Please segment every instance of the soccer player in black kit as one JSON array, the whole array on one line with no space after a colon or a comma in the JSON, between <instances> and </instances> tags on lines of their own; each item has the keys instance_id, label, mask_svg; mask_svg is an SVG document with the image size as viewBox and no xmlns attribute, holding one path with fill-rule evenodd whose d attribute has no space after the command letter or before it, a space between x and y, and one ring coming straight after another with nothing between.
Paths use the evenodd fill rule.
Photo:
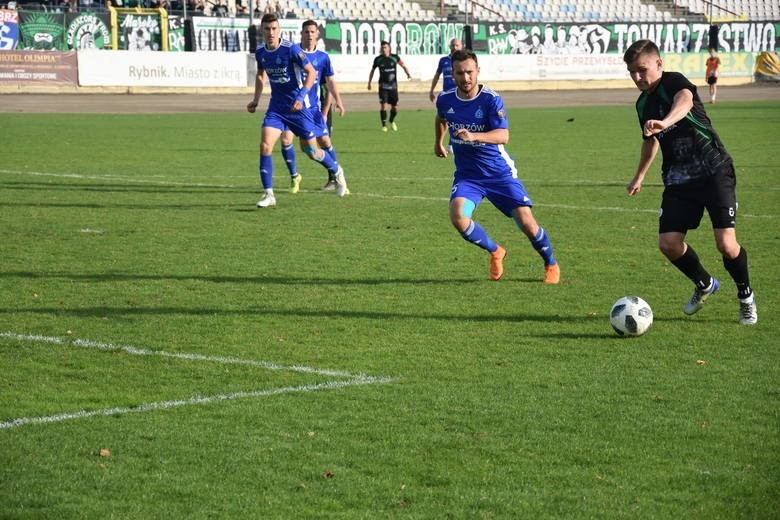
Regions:
<instances>
[{"instance_id":1,"label":"soccer player in black kit","mask_svg":"<svg viewBox=\"0 0 780 520\"><path fill-rule=\"evenodd\" d=\"M740 308L739 323L749 325L757 323L757 312L753 292L750 286L747 253L736 240L735 223L737 206L735 190L736 180L732 159L714 130L693 84L680 73L663 71L663 64L658 47L651 40L639 40L631 45L623 56L631 78L642 93L635 104L643 135L640 159L635 175L627 187L629 197L639 193L645 176L659 148L663 154L662 177L664 186L659 223L659 248L672 263L695 284L694 293L683 309L689 316L699 311L705 302L719 287L719 282L702 265L695 251L685 240L688 230L697 228L706 209L712 224L717 249L721 253L724 267L736 284Z\"/></svg>"},{"instance_id":2,"label":"soccer player in black kit","mask_svg":"<svg viewBox=\"0 0 780 520\"><path fill-rule=\"evenodd\" d=\"M397 113L398 98L397 77L397 66L400 65L406 73L408 78L411 79L411 75L408 69L399 56L390 52L390 44L386 41L381 41L381 54L375 57L368 80L368 90L372 89L372 80L376 69L379 69L378 89L380 104L380 118L383 132L387 132L387 105L390 104L390 116L389 121L393 130L398 130L395 120Z\"/></svg>"}]
</instances>

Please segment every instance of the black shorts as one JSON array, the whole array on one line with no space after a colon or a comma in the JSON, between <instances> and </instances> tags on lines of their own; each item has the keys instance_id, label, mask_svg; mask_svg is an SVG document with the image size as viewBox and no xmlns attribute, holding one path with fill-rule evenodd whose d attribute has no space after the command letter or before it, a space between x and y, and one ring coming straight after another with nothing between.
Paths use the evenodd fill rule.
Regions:
<instances>
[{"instance_id":1,"label":"black shorts","mask_svg":"<svg viewBox=\"0 0 780 520\"><path fill-rule=\"evenodd\" d=\"M737 206L735 190L736 180L733 165L723 171L701 181L666 187L663 193L659 221L659 233L674 232L686 233L689 229L695 229L699 226L705 209L709 215L713 229L734 228Z\"/></svg>"},{"instance_id":2,"label":"black shorts","mask_svg":"<svg viewBox=\"0 0 780 520\"><path fill-rule=\"evenodd\" d=\"M717 83L718 77L716 76L708 76L706 80L708 85L713 85Z\"/></svg>"},{"instance_id":3,"label":"black shorts","mask_svg":"<svg viewBox=\"0 0 780 520\"><path fill-rule=\"evenodd\" d=\"M380 89L378 90L380 103L387 104L394 106L398 105L398 89Z\"/></svg>"}]
</instances>

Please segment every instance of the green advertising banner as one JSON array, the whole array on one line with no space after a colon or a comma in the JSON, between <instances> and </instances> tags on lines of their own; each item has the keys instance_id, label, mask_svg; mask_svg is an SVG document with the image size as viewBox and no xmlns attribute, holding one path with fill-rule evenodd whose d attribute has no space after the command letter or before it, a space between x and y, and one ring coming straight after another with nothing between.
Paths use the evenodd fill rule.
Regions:
<instances>
[{"instance_id":1,"label":"green advertising banner","mask_svg":"<svg viewBox=\"0 0 780 520\"><path fill-rule=\"evenodd\" d=\"M622 54L631 43L640 39L650 39L656 42L664 53L699 52L708 48L710 26L705 23L624 23L553 24L489 23L472 24L472 48L477 52L491 54L600 54L611 53ZM455 22L428 22L343 21L327 23L325 34L326 49L329 53L362 55L378 53L380 41L389 41L394 51L404 55L447 54L448 42L455 37L462 37L464 24ZM773 52L780 47L780 23L772 22L731 22L719 24L720 50L724 52Z\"/></svg>"}]
</instances>

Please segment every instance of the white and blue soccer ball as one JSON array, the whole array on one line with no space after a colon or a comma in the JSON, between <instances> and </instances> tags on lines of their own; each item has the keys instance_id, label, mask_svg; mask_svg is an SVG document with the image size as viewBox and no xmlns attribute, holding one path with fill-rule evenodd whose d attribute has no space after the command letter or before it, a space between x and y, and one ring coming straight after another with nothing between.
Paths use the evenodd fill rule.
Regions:
<instances>
[{"instance_id":1,"label":"white and blue soccer ball","mask_svg":"<svg viewBox=\"0 0 780 520\"><path fill-rule=\"evenodd\" d=\"M651 308L648 303L641 298L634 296L625 296L615 302L610 312L610 323L619 336L627 337L640 336L647 332L653 321L653 313Z\"/></svg>"}]
</instances>

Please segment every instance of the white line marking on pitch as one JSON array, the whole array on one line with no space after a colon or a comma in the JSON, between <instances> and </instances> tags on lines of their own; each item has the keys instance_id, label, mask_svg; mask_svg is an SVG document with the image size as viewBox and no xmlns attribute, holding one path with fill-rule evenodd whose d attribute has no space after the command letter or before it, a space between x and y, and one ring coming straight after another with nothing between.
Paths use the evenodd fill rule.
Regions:
<instances>
[{"instance_id":1,"label":"white line marking on pitch","mask_svg":"<svg viewBox=\"0 0 780 520\"><path fill-rule=\"evenodd\" d=\"M124 178L111 175L97 176L87 176L79 174L69 174L38 172L28 172L13 170L0 169L0 173L21 174L37 176L46 176L107 181L117 181L146 184L216 188L244 189L251 187L244 185L226 185L171 181L159 180L161 181L130 178ZM657 213L659 209L641 209L625 207L600 207L557 204L537 203L536 207L589 211L603 211L641 213ZM387 199L435 201L448 201L449 197L437 197L398 195L389 195L373 193L363 193L352 191L353 195ZM571 185L585 184L602 185L614 185L613 181L574 180ZM754 218L764 218L775 219L779 215L771 214L760 215L741 213L739 217ZM415 178L415 180L446 180L437 178L427 178L423 179ZM301 190L308 193L319 193L319 190ZM763 187L764 190L775 190L780 188L776 187ZM660 183L651 185L661 187ZM530 179L523 179L527 183Z\"/></svg>"},{"instance_id":2,"label":"white line marking on pitch","mask_svg":"<svg viewBox=\"0 0 780 520\"><path fill-rule=\"evenodd\" d=\"M375 376L301 366L287 366L255 360L225 357L218 357L187 353L173 353L143 349L134 347L79 339L73 339L36 335L28 335L9 332L2 332L0 337L23 341L39 342L107 350L120 350L133 355L160 356L178 359L211 362L225 364L239 364L258 367L270 370L287 371L347 378L339 381L328 381L316 384L251 391L246 391L208 396L195 396L183 399L142 404L134 407L110 408L88 411L71 412L39 417L26 417L0 422L0 430L31 424L49 423L98 416L107 416L128 413L143 412L199 404L205 404L236 399L264 397L299 392L309 392L327 389L335 389L353 386L392 382L392 378Z\"/></svg>"}]
</instances>

